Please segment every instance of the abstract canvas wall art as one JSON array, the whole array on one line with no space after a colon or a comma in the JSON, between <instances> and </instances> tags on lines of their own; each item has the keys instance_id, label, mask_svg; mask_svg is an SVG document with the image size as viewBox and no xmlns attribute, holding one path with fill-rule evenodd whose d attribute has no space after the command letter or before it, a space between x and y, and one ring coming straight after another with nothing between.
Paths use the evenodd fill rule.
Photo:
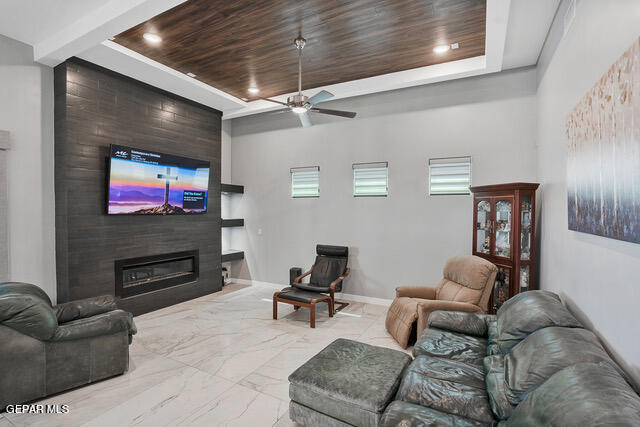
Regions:
<instances>
[{"instance_id":1,"label":"abstract canvas wall art","mask_svg":"<svg viewBox=\"0 0 640 427\"><path fill-rule=\"evenodd\" d=\"M566 133L568 141L567 183L568 187L568 229L621 240L640 243L640 37L611 67L573 109L566 120Z\"/></svg>"}]
</instances>

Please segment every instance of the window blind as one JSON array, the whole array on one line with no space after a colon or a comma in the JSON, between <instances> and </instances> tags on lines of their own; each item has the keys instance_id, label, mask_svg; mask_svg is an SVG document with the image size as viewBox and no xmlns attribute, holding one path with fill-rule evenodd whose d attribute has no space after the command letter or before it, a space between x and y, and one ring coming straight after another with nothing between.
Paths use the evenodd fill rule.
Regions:
<instances>
[{"instance_id":1,"label":"window blind","mask_svg":"<svg viewBox=\"0 0 640 427\"><path fill-rule=\"evenodd\" d=\"M300 198L319 197L319 169L318 165L313 167L290 168L291 178L291 198Z\"/></svg>"},{"instance_id":2,"label":"window blind","mask_svg":"<svg viewBox=\"0 0 640 427\"><path fill-rule=\"evenodd\" d=\"M353 195L356 197L371 196L388 196L388 162L379 162L377 163L361 163L353 165Z\"/></svg>"},{"instance_id":3,"label":"window blind","mask_svg":"<svg viewBox=\"0 0 640 427\"><path fill-rule=\"evenodd\" d=\"M429 159L429 195L452 195L461 194L466 195L470 194L469 188L471 184L471 157L453 157L449 158Z\"/></svg>"}]
</instances>

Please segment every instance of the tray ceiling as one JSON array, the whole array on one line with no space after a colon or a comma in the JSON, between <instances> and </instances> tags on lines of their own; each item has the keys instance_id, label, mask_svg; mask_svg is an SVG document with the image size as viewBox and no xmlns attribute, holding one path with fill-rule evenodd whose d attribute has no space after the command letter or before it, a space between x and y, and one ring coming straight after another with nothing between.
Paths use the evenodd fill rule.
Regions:
<instances>
[{"instance_id":1,"label":"tray ceiling","mask_svg":"<svg viewBox=\"0 0 640 427\"><path fill-rule=\"evenodd\" d=\"M183 73L193 73L200 81L239 98L256 99L246 90L252 86L259 87L261 96L267 97L297 91L297 53L292 41L300 32L307 40L303 62L303 88L313 88L484 55L485 51L486 0L355 0L351 1L319 0L314 1L282 0L261 1L243 0L224 2L204 0L189 0L116 36L115 42L144 56ZM458 43L460 48L441 54L432 52L436 45ZM141 36L146 32L157 34L164 40L158 44L149 43Z\"/></svg>"}]
</instances>

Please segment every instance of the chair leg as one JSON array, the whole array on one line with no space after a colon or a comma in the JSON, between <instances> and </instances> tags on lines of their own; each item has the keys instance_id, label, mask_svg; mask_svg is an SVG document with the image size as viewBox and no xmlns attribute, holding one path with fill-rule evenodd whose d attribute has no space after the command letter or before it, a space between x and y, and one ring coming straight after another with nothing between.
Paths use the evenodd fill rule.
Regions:
<instances>
[{"instance_id":1,"label":"chair leg","mask_svg":"<svg viewBox=\"0 0 640 427\"><path fill-rule=\"evenodd\" d=\"M274 296L273 303L273 319L276 320L277 320L278 309L277 306L277 301Z\"/></svg>"},{"instance_id":2,"label":"chair leg","mask_svg":"<svg viewBox=\"0 0 640 427\"><path fill-rule=\"evenodd\" d=\"M334 312L338 312L340 311L349 305L349 303L344 301L342 301L334 300ZM335 304L339 305L337 309L335 309Z\"/></svg>"},{"instance_id":3,"label":"chair leg","mask_svg":"<svg viewBox=\"0 0 640 427\"><path fill-rule=\"evenodd\" d=\"M311 328L315 328L315 301L312 301L310 307L310 326Z\"/></svg>"},{"instance_id":4,"label":"chair leg","mask_svg":"<svg viewBox=\"0 0 640 427\"><path fill-rule=\"evenodd\" d=\"M294 311L295 311L299 310L300 306L294 306Z\"/></svg>"},{"instance_id":5,"label":"chair leg","mask_svg":"<svg viewBox=\"0 0 640 427\"><path fill-rule=\"evenodd\" d=\"M334 300L330 299L328 300L327 300L329 312L329 317L333 317L334 313L334 308L333 301Z\"/></svg>"}]
</instances>

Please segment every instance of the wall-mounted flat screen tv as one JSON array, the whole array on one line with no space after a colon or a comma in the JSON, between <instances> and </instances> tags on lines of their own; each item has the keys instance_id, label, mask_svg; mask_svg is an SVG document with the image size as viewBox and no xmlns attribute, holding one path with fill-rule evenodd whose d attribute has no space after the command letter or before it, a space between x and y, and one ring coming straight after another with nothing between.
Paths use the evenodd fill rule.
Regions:
<instances>
[{"instance_id":1,"label":"wall-mounted flat screen tv","mask_svg":"<svg viewBox=\"0 0 640 427\"><path fill-rule=\"evenodd\" d=\"M210 162L154 152L118 145L111 145L109 164L107 214L167 215L172 214L193 214L206 212L207 205Z\"/></svg>"}]
</instances>

